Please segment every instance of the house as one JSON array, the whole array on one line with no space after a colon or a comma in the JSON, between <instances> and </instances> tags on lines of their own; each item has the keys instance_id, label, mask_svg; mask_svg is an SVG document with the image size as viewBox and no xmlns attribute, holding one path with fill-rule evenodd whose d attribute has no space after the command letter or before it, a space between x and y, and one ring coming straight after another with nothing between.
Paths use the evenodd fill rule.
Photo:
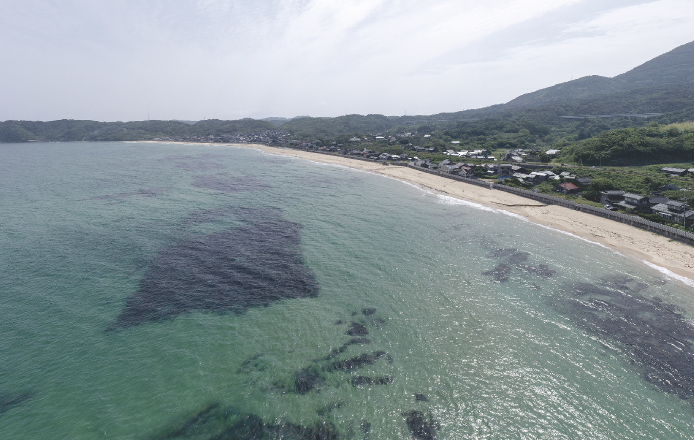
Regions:
<instances>
[{"instance_id":1,"label":"house","mask_svg":"<svg viewBox=\"0 0 695 440\"><path fill-rule=\"evenodd\" d=\"M591 183L592 179L588 177L584 177L580 178L577 178L577 181L582 185L588 185Z\"/></svg>"},{"instance_id":2,"label":"house","mask_svg":"<svg viewBox=\"0 0 695 440\"><path fill-rule=\"evenodd\" d=\"M560 178L560 177L556 175L556 174L549 170L545 170L543 171L539 171L539 173L542 173L546 175L546 180L550 179L559 180Z\"/></svg>"},{"instance_id":3,"label":"house","mask_svg":"<svg viewBox=\"0 0 695 440\"><path fill-rule=\"evenodd\" d=\"M624 200L615 204L625 209L630 211L643 212L649 212L650 208L649 197L643 196L638 194L626 193L623 196Z\"/></svg>"},{"instance_id":4,"label":"house","mask_svg":"<svg viewBox=\"0 0 695 440\"><path fill-rule=\"evenodd\" d=\"M531 180L530 176L528 174L520 173L514 173L513 172L512 177L517 179L521 182L525 184L527 180Z\"/></svg>"},{"instance_id":5,"label":"house","mask_svg":"<svg viewBox=\"0 0 695 440\"><path fill-rule=\"evenodd\" d=\"M512 170L513 166L510 164L499 164L497 168L497 172L500 177L506 176L510 176L512 174Z\"/></svg>"},{"instance_id":6,"label":"house","mask_svg":"<svg viewBox=\"0 0 695 440\"><path fill-rule=\"evenodd\" d=\"M669 199L667 197L659 195L653 195L649 197L649 202L650 206L651 206L655 205L669 202Z\"/></svg>"},{"instance_id":7,"label":"house","mask_svg":"<svg viewBox=\"0 0 695 440\"><path fill-rule=\"evenodd\" d=\"M513 165L511 167L513 173L521 173L528 174L529 172L530 171L526 168L521 166Z\"/></svg>"},{"instance_id":8,"label":"house","mask_svg":"<svg viewBox=\"0 0 695 440\"><path fill-rule=\"evenodd\" d=\"M667 202L658 204L652 207L652 212L670 221L677 223L683 223L684 221L688 221L692 222L693 218L693 211L688 209L688 204L676 201L670 200Z\"/></svg>"},{"instance_id":9,"label":"house","mask_svg":"<svg viewBox=\"0 0 695 440\"><path fill-rule=\"evenodd\" d=\"M579 187L573 183L571 182L565 182L567 183L562 183L557 186L558 189L565 194L573 194L578 192L579 191Z\"/></svg>"},{"instance_id":10,"label":"house","mask_svg":"<svg viewBox=\"0 0 695 440\"><path fill-rule=\"evenodd\" d=\"M631 205L638 206L649 206L649 198L638 194L629 193L625 193L623 197L625 202Z\"/></svg>"},{"instance_id":11,"label":"house","mask_svg":"<svg viewBox=\"0 0 695 440\"><path fill-rule=\"evenodd\" d=\"M688 205L686 203L672 200L669 200L666 204L671 212L678 212L680 213L685 211L688 209Z\"/></svg>"},{"instance_id":12,"label":"house","mask_svg":"<svg viewBox=\"0 0 695 440\"><path fill-rule=\"evenodd\" d=\"M656 191L660 192L665 191L669 191L676 190L676 191L681 189L680 187L674 184L668 184L658 188L658 190Z\"/></svg>"},{"instance_id":13,"label":"house","mask_svg":"<svg viewBox=\"0 0 695 440\"><path fill-rule=\"evenodd\" d=\"M605 205L612 205L617 203L623 201L625 192L620 190L608 190L606 191L601 191L600 202Z\"/></svg>"},{"instance_id":14,"label":"house","mask_svg":"<svg viewBox=\"0 0 695 440\"><path fill-rule=\"evenodd\" d=\"M473 169L474 168L466 165L462 165L458 170L458 174L461 176L471 178L475 177L474 176Z\"/></svg>"},{"instance_id":15,"label":"house","mask_svg":"<svg viewBox=\"0 0 695 440\"><path fill-rule=\"evenodd\" d=\"M548 176L544 173L540 172L532 172L528 175L534 183L540 183L547 180Z\"/></svg>"},{"instance_id":16,"label":"house","mask_svg":"<svg viewBox=\"0 0 695 440\"><path fill-rule=\"evenodd\" d=\"M662 168L662 172L667 175L676 176L684 176L687 171L686 169L674 168L668 167L664 167L666 168Z\"/></svg>"},{"instance_id":17,"label":"house","mask_svg":"<svg viewBox=\"0 0 695 440\"><path fill-rule=\"evenodd\" d=\"M545 152L545 154L549 156L554 157L561 151L557 149L550 149Z\"/></svg>"}]
</instances>

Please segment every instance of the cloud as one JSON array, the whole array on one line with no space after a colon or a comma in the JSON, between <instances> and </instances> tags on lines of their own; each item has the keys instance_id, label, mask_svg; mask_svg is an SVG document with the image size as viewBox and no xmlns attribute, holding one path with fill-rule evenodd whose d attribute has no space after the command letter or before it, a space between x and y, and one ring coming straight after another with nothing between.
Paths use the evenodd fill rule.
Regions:
<instances>
[{"instance_id":1,"label":"cloud","mask_svg":"<svg viewBox=\"0 0 695 440\"><path fill-rule=\"evenodd\" d=\"M500 0L485 2L466 0L433 0L427 3L411 0L257 0L253 2L212 0L164 1L112 0L104 3L85 0L27 0L0 4L0 56L11 61L0 74L0 98L14 105L0 110L0 118L55 119L64 117L104 119L144 119L149 112L153 117L182 119L311 115L328 116L350 113L433 113L479 107L510 100L518 95L586 74L616 75L693 38L693 3L685 0Z\"/></svg>"}]
</instances>

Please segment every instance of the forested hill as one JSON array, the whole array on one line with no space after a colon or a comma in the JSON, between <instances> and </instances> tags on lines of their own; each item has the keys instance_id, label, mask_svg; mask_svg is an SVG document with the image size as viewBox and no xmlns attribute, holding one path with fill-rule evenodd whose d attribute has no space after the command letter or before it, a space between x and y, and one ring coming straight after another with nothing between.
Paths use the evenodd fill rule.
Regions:
<instances>
[{"instance_id":1,"label":"forested hill","mask_svg":"<svg viewBox=\"0 0 695 440\"><path fill-rule=\"evenodd\" d=\"M692 95L693 83L694 44L690 42L674 49L614 78L608 78L600 76L588 76L519 96L501 107L500 110L506 110L537 107L551 105L566 101L573 101L601 98L608 98L614 94L618 101L625 91L635 91L647 88L657 88L654 90L676 90L689 91Z\"/></svg>"},{"instance_id":2,"label":"forested hill","mask_svg":"<svg viewBox=\"0 0 695 440\"><path fill-rule=\"evenodd\" d=\"M176 137L185 138L241 134L271 130L275 128L270 122L250 119L232 121L212 120L199 121L193 124L180 121L154 121L114 122L101 122L85 120L62 120L46 122L36 121L10 121L0 122L0 142L26 142L31 140L44 141L123 141L146 140L165 137Z\"/></svg>"}]
</instances>

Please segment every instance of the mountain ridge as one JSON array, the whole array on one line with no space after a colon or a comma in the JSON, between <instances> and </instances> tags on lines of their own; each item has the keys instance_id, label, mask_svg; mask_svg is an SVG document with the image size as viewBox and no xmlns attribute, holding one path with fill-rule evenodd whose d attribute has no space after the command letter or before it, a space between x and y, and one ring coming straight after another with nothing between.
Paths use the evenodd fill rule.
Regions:
<instances>
[{"instance_id":1,"label":"mountain ridge","mask_svg":"<svg viewBox=\"0 0 695 440\"><path fill-rule=\"evenodd\" d=\"M535 107L552 104L572 99L585 99L622 91L669 84L680 84L693 86L693 42L689 42L654 58L624 73L611 78L595 75L587 76L524 94L502 105L506 109L525 107Z\"/></svg>"},{"instance_id":2,"label":"mountain ridge","mask_svg":"<svg viewBox=\"0 0 695 440\"><path fill-rule=\"evenodd\" d=\"M193 137L242 134L277 129L281 129L301 138L334 137L344 135L382 132L402 127L415 126L465 123L487 118L509 118L556 126L568 123L560 117L567 116L655 113L665 114L658 121L665 123L693 120L693 84L694 42L689 42L612 78L595 75L587 76L521 95L505 104L497 104L483 108L417 116L348 115L331 118L311 117L248 119L225 121L220 120L188 121L156 121L106 122L71 120L43 121L0 121L0 142L26 142L30 140L51 141L78 141L83 140L104 141L144 140L165 137Z\"/></svg>"}]
</instances>

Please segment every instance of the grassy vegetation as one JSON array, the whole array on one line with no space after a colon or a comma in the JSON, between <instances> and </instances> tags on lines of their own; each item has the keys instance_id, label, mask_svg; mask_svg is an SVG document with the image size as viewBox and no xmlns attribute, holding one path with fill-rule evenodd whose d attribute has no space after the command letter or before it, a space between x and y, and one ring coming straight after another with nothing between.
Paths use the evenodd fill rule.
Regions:
<instances>
[{"instance_id":1,"label":"grassy vegetation","mask_svg":"<svg viewBox=\"0 0 695 440\"><path fill-rule=\"evenodd\" d=\"M693 128L683 124L672 124L663 126L653 123L644 127L615 130L602 133L592 138L581 141L562 150L562 160L573 163L578 163L586 165L633 165L656 164L687 161L693 158ZM683 125L682 129L676 125Z\"/></svg>"}]
</instances>

